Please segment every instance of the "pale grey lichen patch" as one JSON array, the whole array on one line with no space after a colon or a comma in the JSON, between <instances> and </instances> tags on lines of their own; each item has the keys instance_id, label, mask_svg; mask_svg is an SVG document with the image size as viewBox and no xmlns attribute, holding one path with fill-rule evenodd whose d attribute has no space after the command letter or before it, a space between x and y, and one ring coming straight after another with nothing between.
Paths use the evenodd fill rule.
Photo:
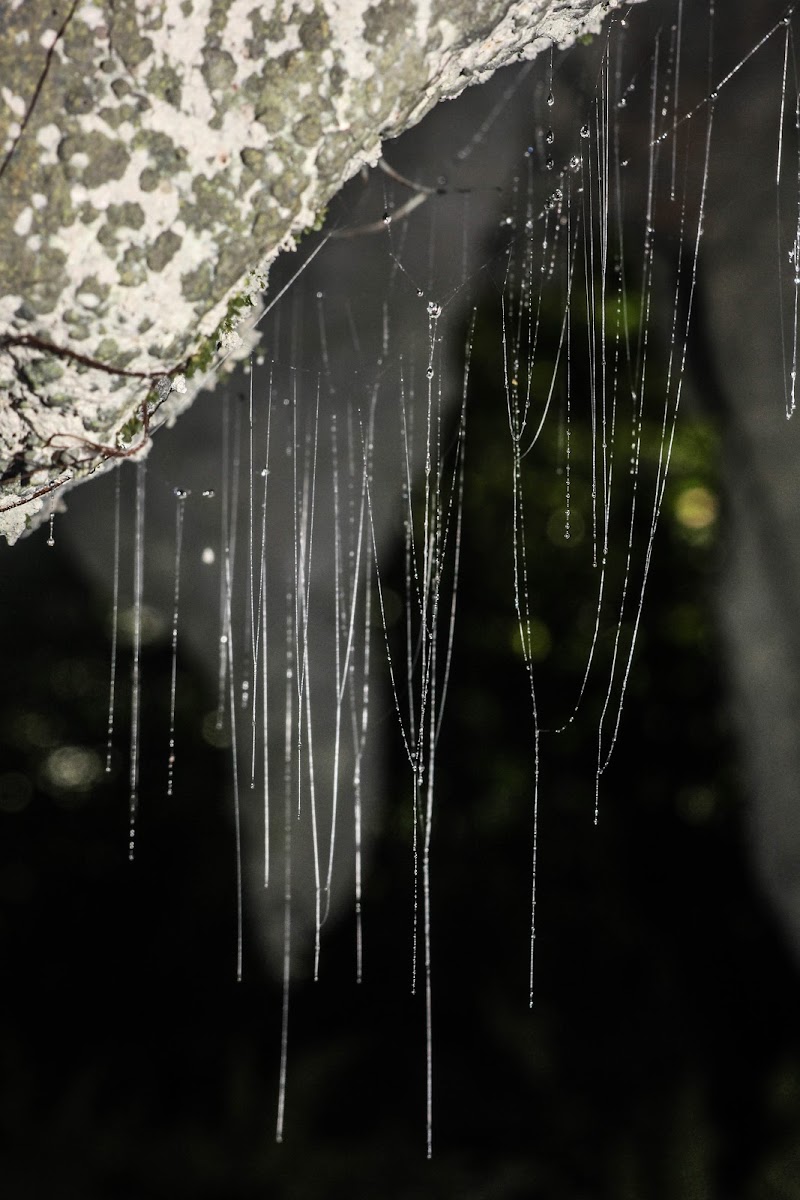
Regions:
<instances>
[{"instance_id":1,"label":"pale grey lichen patch","mask_svg":"<svg viewBox=\"0 0 800 1200\"><path fill-rule=\"evenodd\" d=\"M266 158L266 154L265 150L247 146L241 152L240 157L245 167L249 170L257 174L262 175L264 170Z\"/></svg>"},{"instance_id":2,"label":"pale grey lichen patch","mask_svg":"<svg viewBox=\"0 0 800 1200\"><path fill-rule=\"evenodd\" d=\"M122 228L138 229L142 227L145 221L145 214L140 204L132 201L127 201L120 204L110 204L106 210L106 218L107 224L113 227Z\"/></svg>"},{"instance_id":3,"label":"pale grey lichen patch","mask_svg":"<svg viewBox=\"0 0 800 1200\"><path fill-rule=\"evenodd\" d=\"M104 183L122 178L130 161L130 152L121 138L113 138L101 133L95 133L85 136L82 147L82 152L88 159L87 163L80 162L72 175L88 189L98 189ZM72 151L71 160L75 164L76 152Z\"/></svg>"},{"instance_id":4,"label":"pale grey lichen patch","mask_svg":"<svg viewBox=\"0 0 800 1200\"><path fill-rule=\"evenodd\" d=\"M152 192L156 190L162 177L156 169L147 166L139 175L139 187L141 192L146 193Z\"/></svg>"},{"instance_id":5,"label":"pale grey lichen patch","mask_svg":"<svg viewBox=\"0 0 800 1200\"><path fill-rule=\"evenodd\" d=\"M148 95L161 99L174 108L179 108L181 102L182 92L181 75L172 65L153 66L146 77L146 86Z\"/></svg>"},{"instance_id":6,"label":"pale grey lichen patch","mask_svg":"<svg viewBox=\"0 0 800 1200\"><path fill-rule=\"evenodd\" d=\"M41 388L47 384L63 378L64 370L57 361L51 358L39 357L29 362L20 368L23 376L30 386L34 388Z\"/></svg>"},{"instance_id":7,"label":"pale grey lichen patch","mask_svg":"<svg viewBox=\"0 0 800 1200\"><path fill-rule=\"evenodd\" d=\"M87 68L94 63L97 53L97 43L93 29L76 13L65 29L60 45L66 58L75 62L82 68Z\"/></svg>"},{"instance_id":8,"label":"pale grey lichen patch","mask_svg":"<svg viewBox=\"0 0 800 1200\"><path fill-rule=\"evenodd\" d=\"M176 174L186 169L188 154L187 148L179 145L164 131L142 128L135 133L131 140L131 145L134 149L146 151L151 168L158 179L170 179Z\"/></svg>"},{"instance_id":9,"label":"pale grey lichen patch","mask_svg":"<svg viewBox=\"0 0 800 1200\"><path fill-rule=\"evenodd\" d=\"M204 53L201 71L208 87L212 92L230 87L237 74L237 69L235 61L229 52L215 48L210 48Z\"/></svg>"},{"instance_id":10,"label":"pale grey lichen patch","mask_svg":"<svg viewBox=\"0 0 800 1200\"><path fill-rule=\"evenodd\" d=\"M149 247L146 254L147 267L150 271L157 273L163 270L179 250L181 243L180 237L171 230L163 230Z\"/></svg>"},{"instance_id":11,"label":"pale grey lichen patch","mask_svg":"<svg viewBox=\"0 0 800 1200\"><path fill-rule=\"evenodd\" d=\"M69 481L108 465L101 452L92 458L85 440L112 447L157 378L185 373L194 383L170 413L187 404L219 347L236 352L237 326L265 281L269 263L305 229L312 227L334 193L362 164L378 160L382 136L395 136L444 96L452 96L502 63L591 29L615 4L597 0L388 0L298 0L293 4L258 4L253 0L88 0L71 12L71 0L29 0L4 11L0 53L0 258L5 274L0 303L0 380L10 381L0 396L0 530L13 540L48 500L45 491L16 508L7 505L63 477L65 453L53 453L50 443L81 445Z\"/></svg>"},{"instance_id":12,"label":"pale grey lichen patch","mask_svg":"<svg viewBox=\"0 0 800 1200\"><path fill-rule=\"evenodd\" d=\"M64 94L64 110L71 115L80 115L90 112L93 107L93 91L85 82L80 82Z\"/></svg>"},{"instance_id":13,"label":"pale grey lichen patch","mask_svg":"<svg viewBox=\"0 0 800 1200\"><path fill-rule=\"evenodd\" d=\"M193 271L187 272L181 276L181 290L183 297L191 301L199 300L208 295L213 278L213 272L211 266L208 262L203 262Z\"/></svg>"},{"instance_id":14,"label":"pale grey lichen patch","mask_svg":"<svg viewBox=\"0 0 800 1200\"><path fill-rule=\"evenodd\" d=\"M317 5L313 12L300 21L298 29L298 35L300 43L304 50L312 54L319 54L329 46L331 38L330 25L323 11Z\"/></svg>"},{"instance_id":15,"label":"pale grey lichen patch","mask_svg":"<svg viewBox=\"0 0 800 1200\"><path fill-rule=\"evenodd\" d=\"M235 191L229 178L220 173L210 177L200 174L194 181L191 198L181 202L178 211L179 218L187 227L200 233L214 227L221 231L234 230L241 221L241 211L237 203Z\"/></svg>"},{"instance_id":16,"label":"pale grey lichen patch","mask_svg":"<svg viewBox=\"0 0 800 1200\"><path fill-rule=\"evenodd\" d=\"M142 247L134 246L128 246L124 252L119 266L118 279L120 285L125 288L137 288L144 284L147 278L147 256L145 251Z\"/></svg>"},{"instance_id":17,"label":"pale grey lichen patch","mask_svg":"<svg viewBox=\"0 0 800 1200\"><path fill-rule=\"evenodd\" d=\"M75 292L75 298L81 306L96 315L101 315L106 311L107 303L111 289L110 285L100 281L96 275L92 274L81 279L77 285Z\"/></svg>"},{"instance_id":18,"label":"pale grey lichen patch","mask_svg":"<svg viewBox=\"0 0 800 1200\"><path fill-rule=\"evenodd\" d=\"M364 38L371 46L384 46L387 42L399 47L406 45L413 47L415 42L408 37L408 32L414 25L415 9L413 0L380 0L366 8L363 18Z\"/></svg>"},{"instance_id":19,"label":"pale grey lichen patch","mask_svg":"<svg viewBox=\"0 0 800 1200\"><path fill-rule=\"evenodd\" d=\"M308 114L300 119L293 128L293 135L299 145L305 148L315 147L322 139L322 124L317 114Z\"/></svg>"},{"instance_id":20,"label":"pale grey lichen patch","mask_svg":"<svg viewBox=\"0 0 800 1200\"><path fill-rule=\"evenodd\" d=\"M116 340L110 337L104 337L96 346L94 350L93 357L97 360L103 362L111 362L120 354L120 348Z\"/></svg>"},{"instance_id":21,"label":"pale grey lichen patch","mask_svg":"<svg viewBox=\"0 0 800 1200\"><path fill-rule=\"evenodd\" d=\"M128 70L135 74L136 69L153 54L153 41L140 33L139 18L134 0L116 0L109 8L111 42L114 51Z\"/></svg>"}]
</instances>

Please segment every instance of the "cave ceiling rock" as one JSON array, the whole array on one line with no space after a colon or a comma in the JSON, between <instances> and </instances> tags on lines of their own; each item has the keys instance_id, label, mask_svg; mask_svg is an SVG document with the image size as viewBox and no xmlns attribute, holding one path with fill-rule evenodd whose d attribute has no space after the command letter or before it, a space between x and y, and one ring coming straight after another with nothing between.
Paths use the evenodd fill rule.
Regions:
<instances>
[{"instance_id":1,"label":"cave ceiling rock","mask_svg":"<svg viewBox=\"0 0 800 1200\"><path fill-rule=\"evenodd\" d=\"M0 530L11 542L41 521L64 489L149 447L150 413L158 406L157 424L173 420L220 364L246 356L258 336L253 329L272 260L320 221L329 201L357 170L380 160L382 143L411 127L438 102L488 78L499 67L594 32L622 0L308 0L260 3L244 0L9 0L0 18Z\"/></svg>"}]
</instances>

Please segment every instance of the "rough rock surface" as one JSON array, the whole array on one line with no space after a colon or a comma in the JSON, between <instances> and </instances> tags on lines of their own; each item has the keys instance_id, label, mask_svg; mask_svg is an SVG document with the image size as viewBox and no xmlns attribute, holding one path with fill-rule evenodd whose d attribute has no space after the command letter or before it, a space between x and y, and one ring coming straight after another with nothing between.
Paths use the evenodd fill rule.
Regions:
<instances>
[{"instance_id":1,"label":"rough rock surface","mask_svg":"<svg viewBox=\"0 0 800 1200\"><path fill-rule=\"evenodd\" d=\"M265 0L9 0L0 18L0 532L12 542L41 519L61 489L146 449L153 426L174 418L224 357L246 354L270 262L301 233L319 222L329 200L361 166L379 160L382 142L415 124L436 102L484 79L499 66L596 31L617 0Z\"/></svg>"}]
</instances>

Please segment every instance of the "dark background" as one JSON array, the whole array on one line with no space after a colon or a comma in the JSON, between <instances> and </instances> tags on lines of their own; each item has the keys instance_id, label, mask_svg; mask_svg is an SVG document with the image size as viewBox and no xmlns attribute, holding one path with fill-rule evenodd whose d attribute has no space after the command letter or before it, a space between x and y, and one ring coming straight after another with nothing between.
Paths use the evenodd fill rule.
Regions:
<instances>
[{"instance_id":1,"label":"dark background","mask_svg":"<svg viewBox=\"0 0 800 1200\"><path fill-rule=\"evenodd\" d=\"M162 795L171 657L166 636L146 648L139 849L134 864L126 862L127 770L119 749L110 781L70 790L48 776L48 756L65 743L104 755L108 657L106 601L92 594L68 558L41 533L3 552L2 842L0 873L3 1031L0 1106L5 1196L338 1196L789 1197L797 1194L800 1096L797 976L751 877L745 853L736 748L728 723L708 591L725 544L697 544L671 512L659 534L644 626L616 757L602 781L600 826L592 826L595 744L590 729L543 741L535 1003L527 1007L532 752L529 698L513 634L507 547L496 534L508 521L505 445L477 407L468 431L482 458L468 477L464 556L454 673L440 750L434 852L435 1156L424 1161L423 1007L409 996L411 867L403 754L395 744L398 781L365 883L365 979L355 986L352 920L326 931L321 981L292 987L286 1144L275 1146L280 989L246 931L246 979L235 983L235 874L225 755L199 736L216 697L185 660L179 673L180 768L174 797ZM687 423L672 486L715 486L715 440L707 426ZM540 663L542 690L557 706L574 695L573 645L567 634ZM571 585L562 547L550 541L541 619L556 630ZM126 689L122 682L117 728L126 731Z\"/></svg>"}]
</instances>

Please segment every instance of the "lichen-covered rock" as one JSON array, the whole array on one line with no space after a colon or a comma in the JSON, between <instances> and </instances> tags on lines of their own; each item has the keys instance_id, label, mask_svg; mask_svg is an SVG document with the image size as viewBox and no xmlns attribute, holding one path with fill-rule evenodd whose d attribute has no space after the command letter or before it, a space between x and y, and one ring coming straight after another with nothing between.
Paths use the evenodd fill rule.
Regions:
<instances>
[{"instance_id":1,"label":"lichen-covered rock","mask_svg":"<svg viewBox=\"0 0 800 1200\"><path fill-rule=\"evenodd\" d=\"M53 491L133 454L145 453L155 409L159 423L189 402L204 371L222 356L246 352L253 339L236 342L234 326L257 310L271 260L317 220L330 198L363 164L378 161L383 138L397 136L439 101L486 77L497 67L594 29L618 0L265 0L6 0L0 24L0 528L11 542L33 523ZM179 402L167 383L178 375L197 378Z\"/></svg>"}]
</instances>

